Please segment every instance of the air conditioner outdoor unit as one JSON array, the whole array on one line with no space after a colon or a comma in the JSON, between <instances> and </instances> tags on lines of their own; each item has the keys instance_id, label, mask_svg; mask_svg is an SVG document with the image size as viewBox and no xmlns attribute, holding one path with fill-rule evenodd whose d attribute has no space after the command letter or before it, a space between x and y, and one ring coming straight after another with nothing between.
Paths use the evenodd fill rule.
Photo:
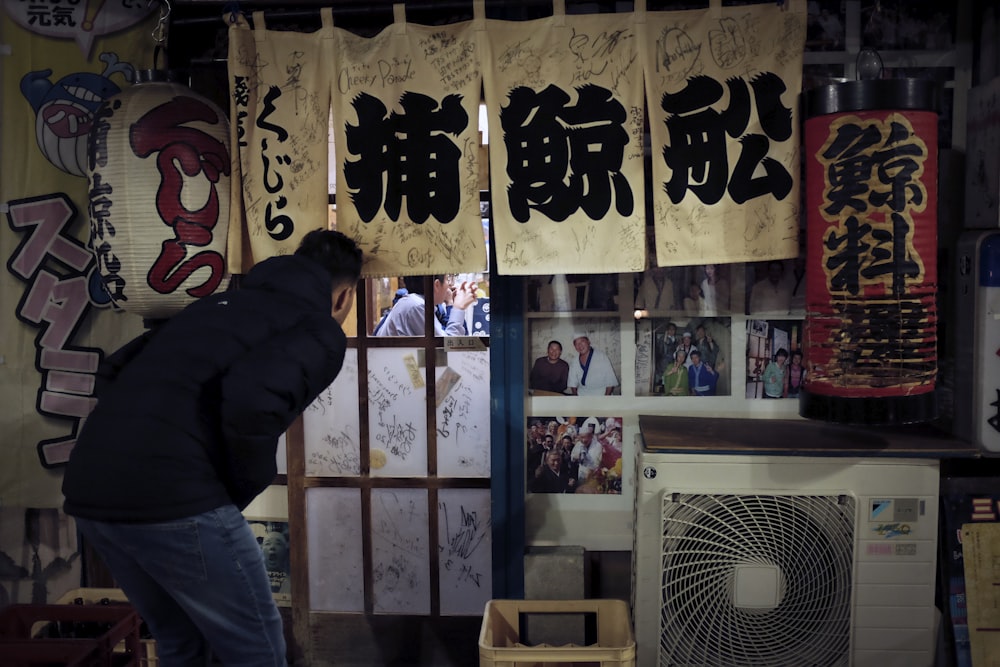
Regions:
<instances>
[{"instance_id":1,"label":"air conditioner outdoor unit","mask_svg":"<svg viewBox=\"0 0 1000 667\"><path fill-rule=\"evenodd\" d=\"M633 610L639 667L930 667L934 663L937 618L935 600L939 463L932 459L869 458L659 453L645 450L640 439L637 448L637 483L633 561Z\"/></svg>"}]
</instances>

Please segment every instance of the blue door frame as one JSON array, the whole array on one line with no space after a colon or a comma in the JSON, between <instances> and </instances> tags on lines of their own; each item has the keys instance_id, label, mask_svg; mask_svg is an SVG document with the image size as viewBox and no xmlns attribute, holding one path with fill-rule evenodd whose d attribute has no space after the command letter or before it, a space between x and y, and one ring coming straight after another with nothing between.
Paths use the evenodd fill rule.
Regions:
<instances>
[{"instance_id":1,"label":"blue door frame","mask_svg":"<svg viewBox=\"0 0 1000 667\"><path fill-rule=\"evenodd\" d=\"M523 276L490 275L491 309L490 341L491 367L491 489L493 556L493 598L523 599L524 594L523 556L525 551L525 522L524 511L525 479L524 320L524 299ZM491 239L491 267L495 267L495 244Z\"/></svg>"}]
</instances>

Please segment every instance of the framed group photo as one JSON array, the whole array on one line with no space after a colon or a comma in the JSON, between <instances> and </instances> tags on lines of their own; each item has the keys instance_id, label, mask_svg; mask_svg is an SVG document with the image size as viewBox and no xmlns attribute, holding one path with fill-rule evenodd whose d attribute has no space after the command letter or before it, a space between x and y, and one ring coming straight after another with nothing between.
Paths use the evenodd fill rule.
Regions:
<instances>
[{"instance_id":1,"label":"framed group photo","mask_svg":"<svg viewBox=\"0 0 1000 667\"><path fill-rule=\"evenodd\" d=\"M597 396L621 394L621 342L617 320L609 318L529 318L528 345L530 352L528 363L528 392L536 396Z\"/></svg>"},{"instance_id":2,"label":"framed group photo","mask_svg":"<svg viewBox=\"0 0 1000 667\"><path fill-rule=\"evenodd\" d=\"M746 399L769 399L798 398L806 373L806 361L802 344L803 320L780 320L748 319L747 324L747 348Z\"/></svg>"},{"instance_id":3,"label":"framed group photo","mask_svg":"<svg viewBox=\"0 0 1000 667\"><path fill-rule=\"evenodd\" d=\"M636 396L727 396L731 394L732 376L729 352L732 340L730 317L654 317L636 321Z\"/></svg>"},{"instance_id":4,"label":"framed group photo","mask_svg":"<svg viewBox=\"0 0 1000 667\"><path fill-rule=\"evenodd\" d=\"M622 491L622 417L531 416L527 418L526 467L526 487L529 493L560 494L609 494L620 495Z\"/></svg>"}]
</instances>

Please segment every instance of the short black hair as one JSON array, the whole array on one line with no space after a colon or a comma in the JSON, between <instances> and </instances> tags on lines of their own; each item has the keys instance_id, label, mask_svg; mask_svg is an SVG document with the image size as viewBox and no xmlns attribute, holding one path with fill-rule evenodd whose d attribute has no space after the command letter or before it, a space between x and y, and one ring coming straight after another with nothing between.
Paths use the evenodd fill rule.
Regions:
<instances>
[{"instance_id":1,"label":"short black hair","mask_svg":"<svg viewBox=\"0 0 1000 667\"><path fill-rule=\"evenodd\" d=\"M425 276L408 276L404 278L405 286L410 293L414 293L424 295L424 280ZM436 280L440 280L443 285L446 281L447 277L446 273L438 275L433 275L429 276L431 284Z\"/></svg>"},{"instance_id":2,"label":"short black hair","mask_svg":"<svg viewBox=\"0 0 1000 667\"><path fill-rule=\"evenodd\" d=\"M320 264L331 276L334 286L345 283L356 284L360 278L364 254L355 241L338 231L318 229L309 232L304 236L294 254L308 258Z\"/></svg>"}]
</instances>

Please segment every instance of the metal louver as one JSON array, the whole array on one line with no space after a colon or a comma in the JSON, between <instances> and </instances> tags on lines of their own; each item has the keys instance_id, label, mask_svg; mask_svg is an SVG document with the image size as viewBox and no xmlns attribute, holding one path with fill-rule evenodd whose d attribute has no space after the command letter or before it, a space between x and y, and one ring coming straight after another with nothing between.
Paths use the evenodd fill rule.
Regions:
<instances>
[{"instance_id":1,"label":"metal louver","mask_svg":"<svg viewBox=\"0 0 1000 667\"><path fill-rule=\"evenodd\" d=\"M660 667L819 667L849 665L850 655L855 499L848 495L720 495L665 493L662 504Z\"/></svg>"}]
</instances>

